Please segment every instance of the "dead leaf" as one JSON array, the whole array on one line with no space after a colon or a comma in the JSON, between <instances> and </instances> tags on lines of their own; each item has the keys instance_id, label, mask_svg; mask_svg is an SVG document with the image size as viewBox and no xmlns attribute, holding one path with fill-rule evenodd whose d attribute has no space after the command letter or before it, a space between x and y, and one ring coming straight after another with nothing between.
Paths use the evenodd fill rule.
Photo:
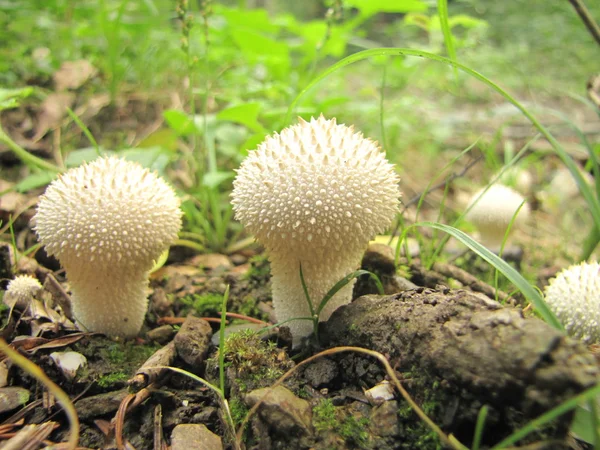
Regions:
<instances>
[{"instance_id":1,"label":"dead leaf","mask_svg":"<svg viewBox=\"0 0 600 450\"><path fill-rule=\"evenodd\" d=\"M96 74L97 70L88 60L78 60L76 61L67 61L63 63L58 71L54 73L53 78L55 85L56 91L63 91L69 89L76 89L80 87L93 76Z\"/></svg>"},{"instance_id":2,"label":"dead leaf","mask_svg":"<svg viewBox=\"0 0 600 450\"><path fill-rule=\"evenodd\" d=\"M48 131L59 126L69 107L73 104L75 96L73 93L65 92L57 92L48 95L41 105L35 134L31 140L35 142L45 136Z\"/></svg>"}]
</instances>

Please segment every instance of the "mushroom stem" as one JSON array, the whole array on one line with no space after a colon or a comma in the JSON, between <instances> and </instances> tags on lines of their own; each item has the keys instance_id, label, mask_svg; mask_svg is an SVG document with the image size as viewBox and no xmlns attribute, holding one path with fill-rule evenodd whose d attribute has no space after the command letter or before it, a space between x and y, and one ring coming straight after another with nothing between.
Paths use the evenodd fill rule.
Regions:
<instances>
[{"instance_id":1,"label":"mushroom stem","mask_svg":"<svg viewBox=\"0 0 600 450\"><path fill-rule=\"evenodd\" d=\"M346 261L338 261L336 265L323 258L295 259L290 259L288 255L271 254L270 258L271 264L273 305L277 319L281 322L292 319L311 317L310 311L301 282L299 268L301 261L304 279L313 308L316 311L324 297L335 284L349 273L356 270L356 261L360 261L362 250L357 256L350 258ZM319 321L326 321L338 307L351 302L352 290L356 280L352 280L331 298L319 315ZM284 324L289 327L296 343L302 337L310 334L313 329L313 322L306 320L293 320Z\"/></svg>"},{"instance_id":2,"label":"mushroom stem","mask_svg":"<svg viewBox=\"0 0 600 450\"><path fill-rule=\"evenodd\" d=\"M101 330L104 334L126 338L137 336L143 324L148 303L147 295L148 279L148 271L129 268L95 268L91 266L83 270L71 270L65 267L69 277L71 288L72 311L78 325L87 330L92 331Z\"/></svg>"}]
</instances>

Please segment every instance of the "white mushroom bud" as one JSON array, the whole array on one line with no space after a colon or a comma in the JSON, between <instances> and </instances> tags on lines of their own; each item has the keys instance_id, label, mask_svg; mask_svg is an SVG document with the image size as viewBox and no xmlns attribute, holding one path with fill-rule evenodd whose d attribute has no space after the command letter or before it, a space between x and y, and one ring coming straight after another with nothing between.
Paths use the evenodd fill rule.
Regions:
<instances>
[{"instance_id":1,"label":"white mushroom bud","mask_svg":"<svg viewBox=\"0 0 600 450\"><path fill-rule=\"evenodd\" d=\"M36 278L28 275L19 275L9 282L3 300L6 305L12 308L14 306L18 309L25 309L38 292L42 289L42 286Z\"/></svg>"},{"instance_id":2,"label":"white mushroom bud","mask_svg":"<svg viewBox=\"0 0 600 450\"><path fill-rule=\"evenodd\" d=\"M255 151L251 151L239 169L234 184L232 203L236 216L268 251L271 263L274 312L279 322L311 315L300 280L299 270L301 264L308 292L315 309L329 290L342 278L357 269L370 239L387 228L399 210L399 178L376 142L365 138L351 127L336 124L335 119L327 120L322 116L309 122L300 119L300 123L268 137ZM350 302L353 285L353 281L338 292L329 302L320 315L320 320L326 320L337 307ZM313 324L305 319L288 322L296 343L311 332Z\"/></svg>"},{"instance_id":3,"label":"white mushroom bud","mask_svg":"<svg viewBox=\"0 0 600 450\"><path fill-rule=\"evenodd\" d=\"M555 314L565 328L568 334L587 343L600 343L600 266L599 262L585 263L573 265L559 273L545 289L545 299L549 307Z\"/></svg>"},{"instance_id":4,"label":"white mushroom bud","mask_svg":"<svg viewBox=\"0 0 600 450\"><path fill-rule=\"evenodd\" d=\"M135 163L112 157L99 159L70 170L51 183L40 200L34 220L35 230L47 253L58 258L65 269L71 286L73 313L79 325L85 329L113 336L133 337L141 330L147 306L148 273L155 261L176 239L181 223L180 202L173 189L155 174Z\"/></svg>"},{"instance_id":5,"label":"white mushroom bud","mask_svg":"<svg viewBox=\"0 0 600 450\"><path fill-rule=\"evenodd\" d=\"M530 209L527 203L522 204L525 200L519 193L508 187L500 184L494 184L486 191L483 189L475 193L470 200L465 218L474 224L479 232L481 243L491 249L496 250L500 248L505 236L506 231L518 210L518 212L513 223L513 229L523 225L527 220L530 214Z\"/></svg>"}]
</instances>

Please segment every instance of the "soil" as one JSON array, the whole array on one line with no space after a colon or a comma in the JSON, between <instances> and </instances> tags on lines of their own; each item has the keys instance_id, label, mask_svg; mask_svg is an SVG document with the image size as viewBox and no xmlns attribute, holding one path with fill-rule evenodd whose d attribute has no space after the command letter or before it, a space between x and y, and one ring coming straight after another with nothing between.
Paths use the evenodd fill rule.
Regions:
<instances>
[{"instance_id":1,"label":"soil","mask_svg":"<svg viewBox=\"0 0 600 450\"><path fill-rule=\"evenodd\" d=\"M384 354L399 381L419 406L444 431L470 446L479 411L486 404L488 412L482 445L492 445L541 414L595 384L600 372L599 360L584 346L564 336L533 316L526 317L520 308L503 306L484 294L494 290L481 281L466 280L464 271L447 264L426 271L417 260L400 260L401 266L409 268L404 279L396 272L389 247L374 243L366 254L362 266L379 274L388 295L378 296L368 277L355 284L355 302L336 311L329 321L320 324L319 341L306 342L303 347L291 349L291 337L284 326L258 335L255 331L272 322L268 262L263 254L248 250L234 255L202 255L171 262L152 275L150 305L144 330L138 339L122 342L99 335L78 332L56 306L57 315L34 316L30 308L21 312L4 310L4 336L71 396L81 423L80 448L117 448L116 436L129 448L150 449L171 443L181 449L182 436L192 435L175 427L184 424L206 425L198 439L213 439L211 448L283 449L334 448L382 449L436 449L444 446L438 435L425 424L390 383L389 374L375 358L354 352L332 353L297 367L281 385L276 380L315 352L345 346L358 346ZM37 380L3 360L6 385L27 389L30 401L13 402L3 413L6 440L26 424L57 423L46 434L46 443L66 441L70 428L59 406ZM225 329L229 336L224 352L227 405L237 429L245 425L238 444L226 417L223 403L211 388L192 377L198 376L215 386L219 386L218 319L207 321L199 317L219 317L220 301L228 284L230 292L227 310L249 320L231 319ZM574 442L567 432L572 417L567 413L528 436L519 443L543 443L544 448L571 448ZM50 355L68 351L83 354L88 362L69 380ZM17 265L19 271L35 274L41 281L50 280L50 272L31 258L23 257ZM53 305L52 295L46 290L38 300ZM171 366L189 372L179 373L155 367ZM32 337L33 330L43 330L42 337ZM66 293L69 285L57 275ZM462 282L465 289L448 288ZM267 396L264 389L276 386ZM244 421L254 404L248 423Z\"/></svg>"}]
</instances>

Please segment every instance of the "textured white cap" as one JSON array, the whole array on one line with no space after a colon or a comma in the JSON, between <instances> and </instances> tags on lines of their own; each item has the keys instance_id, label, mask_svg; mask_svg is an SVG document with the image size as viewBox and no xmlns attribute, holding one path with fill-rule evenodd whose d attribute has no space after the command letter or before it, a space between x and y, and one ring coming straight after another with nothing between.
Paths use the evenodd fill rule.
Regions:
<instances>
[{"instance_id":1,"label":"textured white cap","mask_svg":"<svg viewBox=\"0 0 600 450\"><path fill-rule=\"evenodd\" d=\"M7 289L3 299L4 303L11 307L16 304L20 304L22 308L26 306L42 288L42 286L36 278L28 275L19 275L8 283Z\"/></svg>"},{"instance_id":2,"label":"textured white cap","mask_svg":"<svg viewBox=\"0 0 600 450\"><path fill-rule=\"evenodd\" d=\"M45 247L48 254L56 256L66 270L72 287L73 312L77 321L87 329L113 335L131 336L137 334L142 324L147 305L146 293L147 275L154 262L176 239L181 223L180 202L173 189L155 174L136 163L112 157L96 159L92 162L70 170L51 183L40 200L33 220L38 238Z\"/></svg>"},{"instance_id":3,"label":"textured white cap","mask_svg":"<svg viewBox=\"0 0 600 450\"><path fill-rule=\"evenodd\" d=\"M321 116L308 122L300 119L299 123L267 138L256 150L251 152L242 164L234 181L232 200L236 218L244 224L268 250L272 264L274 305L278 321L309 315L298 275L301 261L312 302L317 303L330 288L345 275L356 269L369 240L389 227L399 208L399 178L376 142L365 138L351 127L336 124L336 119L328 120ZM320 319L325 320L338 305L350 302L352 283L331 300ZM288 324L295 334L308 334L312 328L309 321L296 321Z\"/></svg>"},{"instance_id":4,"label":"textured white cap","mask_svg":"<svg viewBox=\"0 0 600 450\"><path fill-rule=\"evenodd\" d=\"M468 206L469 209L465 218L474 224L480 232L481 238L483 244L491 247L500 246L504 237L505 232L518 209L524 201L523 196L509 187L499 184L494 184L484 192L485 189L481 189L472 196ZM530 213L529 205L525 202L515 219L514 226L520 226L526 221Z\"/></svg>"},{"instance_id":5,"label":"textured white cap","mask_svg":"<svg viewBox=\"0 0 600 450\"><path fill-rule=\"evenodd\" d=\"M580 339L587 343L595 343L600 342L600 266L597 262L589 263L584 263L573 265L559 273L545 289L545 299L548 305L564 326L569 335Z\"/></svg>"}]
</instances>

